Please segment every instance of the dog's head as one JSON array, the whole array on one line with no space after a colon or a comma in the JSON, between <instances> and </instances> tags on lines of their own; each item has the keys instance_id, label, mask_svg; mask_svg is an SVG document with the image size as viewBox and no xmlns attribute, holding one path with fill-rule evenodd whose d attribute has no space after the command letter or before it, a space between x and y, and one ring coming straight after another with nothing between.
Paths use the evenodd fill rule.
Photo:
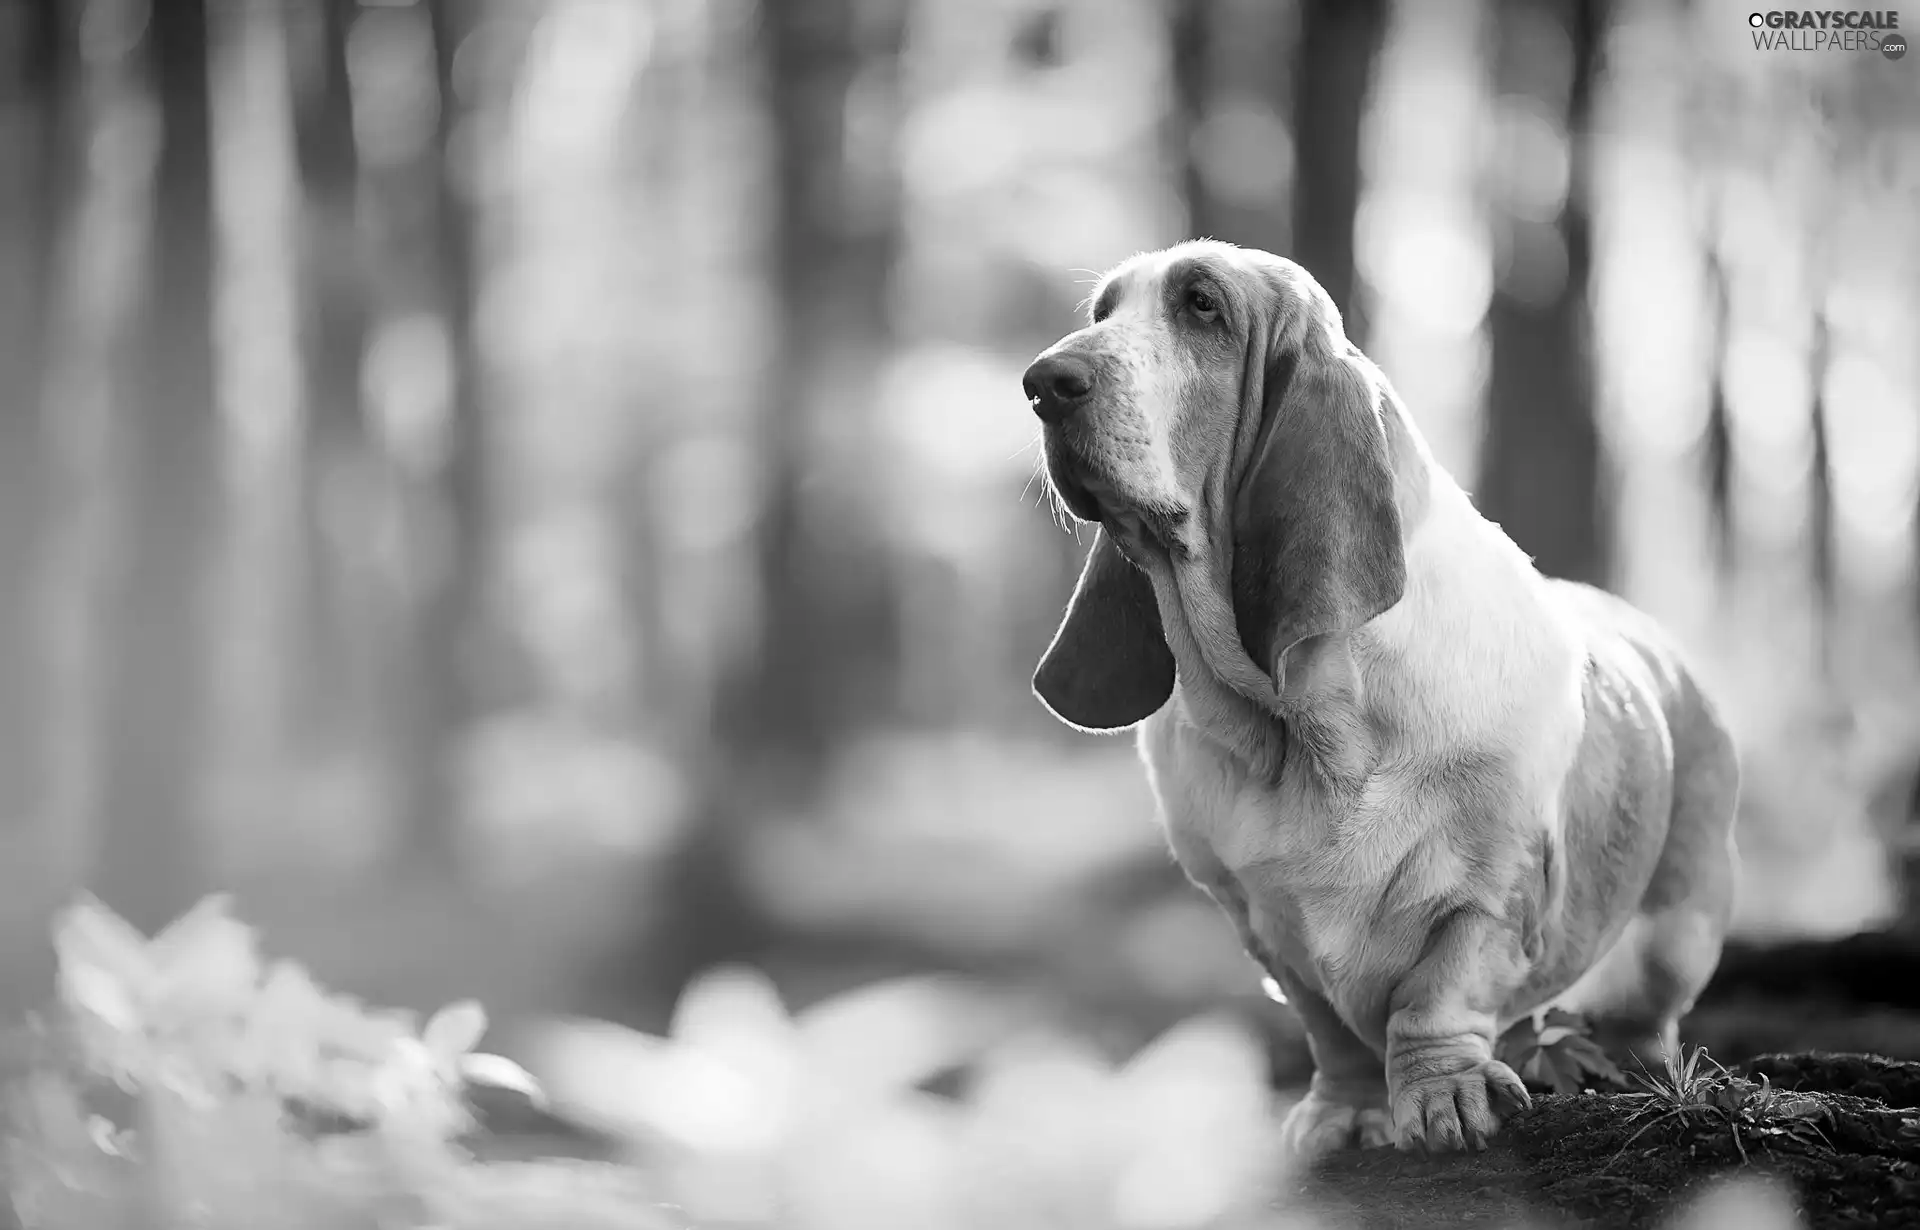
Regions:
<instances>
[{"instance_id":1,"label":"dog's head","mask_svg":"<svg viewBox=\"0 0 1920 1230\"><path fill-rule=\"evenodd\" d=\"M1293 650L1317 637L1351 631L1399 601L1405 582L1401 511L1396 500L1391 394L1375 368L1345 339L1338 311L1325 292L1298 264L1267 253L1201 240L1133 258L1104 277L1091 301L1091 323L1048 348L1027 370L1023 385L1042 423L1049 480L1071 514L1101 527L1063 622L1034 677L1035 692L1059 718L1081 729L1115 730L1140 722L1167 702L1177 672L1160 616L1161 601L1176 602L1200 664L1244 693L1278 694Z\"/></svg>"}]
</instances>

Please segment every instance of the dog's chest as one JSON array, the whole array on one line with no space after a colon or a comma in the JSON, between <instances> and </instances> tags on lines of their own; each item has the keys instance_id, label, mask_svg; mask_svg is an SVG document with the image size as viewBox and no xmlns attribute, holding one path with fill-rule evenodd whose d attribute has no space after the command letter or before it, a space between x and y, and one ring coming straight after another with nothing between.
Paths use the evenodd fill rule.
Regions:
<instances>
[{"instance_id":1,"label":"dog's chest","mask_svg":"<svg viewBox=\"0 0 1920 1230\"><path fill-rule=\"evenodd\" d=\"M1339 803L1300 783L1262 781L1251 776L1238 761L1201 736L1169 729L1146 732L1143 747L1174 853L1190 876L1206 887L1230 886L1221 897L1244 901L1245 925L1256 939L1344 1012L1345 990L1389 984L1416 959L1434 904L1456 894L1468 871L1431 821L1438 805L1414 785L1385 779ZM1351 1011L1367 1016L1367 1007L1354 1002Z\"/></svg>"}]
</instances>

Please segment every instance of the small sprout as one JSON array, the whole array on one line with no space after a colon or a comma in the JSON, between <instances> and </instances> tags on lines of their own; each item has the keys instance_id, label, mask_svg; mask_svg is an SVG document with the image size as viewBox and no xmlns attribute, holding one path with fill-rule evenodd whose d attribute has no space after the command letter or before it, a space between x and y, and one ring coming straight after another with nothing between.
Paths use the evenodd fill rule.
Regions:
<instances>
[{"instance_id":1,"label":"small sprout","mask_svg":"<svg viewBox=\"0 0 1920 1230\"><path fill-rule=\"evenodd\" d=\"M1689 1054L1684 1046L1680 1054L1664 1053L1660 1073L1649 1071L1643 1063L1633 1078L1645 1087L1645 1092L1659 1100L1678 1107L1704 1106L1713 1091L1736 1079L1724 1066L1713 1060L1704 1046L1693 1048Z\"/></svg>"},{"instance_id":2,"label":"small sprout","mask_svg":"<svg viewBox=\"0 0 1920 1230\"><path fill-rule=\"evenodd\" d=\"M1827 1142L1818 1122L1828 1117L1829 1109L1815 1097L1777 1090L1763 1073L1757 1081L1742 1078L1711 1058L1704 1047L1665 1055L1659 1073L1642 1069L1634 1078L1644 1089L1626 1096L1641 1102L1629 1122L1644 1121L1621 1148L1621 1155L1647 1131L1664 1122L1720 1121L1727 1127L1743 1163L1750 1161L1741 1132L1754 1136L1797 1140L1803 1143Z\"/></svg>"}]
</instances>

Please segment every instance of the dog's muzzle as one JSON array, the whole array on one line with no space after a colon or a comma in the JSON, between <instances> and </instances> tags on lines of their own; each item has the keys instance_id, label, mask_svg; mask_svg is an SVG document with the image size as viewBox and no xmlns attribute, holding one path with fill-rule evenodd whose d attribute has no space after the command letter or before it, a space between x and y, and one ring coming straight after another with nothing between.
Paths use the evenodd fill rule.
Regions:
<instances>
[{"instance_id":1,"label":"dog's muzzle","mask_svg":"<svg viewBox=\"0 0 1920 1230\"><path fill-rule=\"evenodd\" d=\"M1066 353L1042 355L1031 364L1023 376L1022 386L1038 418L1049 427L1063 424L1078 413L1089 401L1095 384L1095 374L1092 364L1080 357Z\"/></svg>"}]
</instances>

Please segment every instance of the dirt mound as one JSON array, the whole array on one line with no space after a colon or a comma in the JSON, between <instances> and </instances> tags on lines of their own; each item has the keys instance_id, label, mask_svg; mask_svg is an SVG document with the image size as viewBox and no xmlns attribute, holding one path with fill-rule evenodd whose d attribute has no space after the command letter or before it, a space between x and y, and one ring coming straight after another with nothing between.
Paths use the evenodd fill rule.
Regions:
<instances>
[{"instance_id":1,"label":"dirt mound","mask_svg":"<svg viewBox=\"0 0 1920 1230\"><path fill-rule=\"evenodd\" d=\"M1740 1066L1743 1073L1756 1078L1764 1075L1774 1085L1784 1089L1845 1094L1874 1100L1895 1108L1920 1108L1920 1062L1890 1060L1871 1055L1816 1052L1759 1055Z\"/></svg>"},{"instance_id":2,"label":"dirt mound","mask_svg":"<svg viewBox=\"0 0 1920 1230\"><path fill-rule=\"evenodd\" d=\"M1358 1151L1332 1158L1309 1177L1296 1195L1342 1222L1381 1230L1505 1226L1523 1218L1596 1230L1638 1230L1659 1225L1707 1183L1737 1173L1772 1176L1791 1187L1812 1230L1920 1225L1920 1065L1857 1055L1806 1053L1764 1056L1677 1099L1650 1094L1587 1094L1538 1096L1533 1109L1511 1118L1493 1147L1483 1154L1426 1159L1385 1151Z\"/></svg>"}]
</instances>

